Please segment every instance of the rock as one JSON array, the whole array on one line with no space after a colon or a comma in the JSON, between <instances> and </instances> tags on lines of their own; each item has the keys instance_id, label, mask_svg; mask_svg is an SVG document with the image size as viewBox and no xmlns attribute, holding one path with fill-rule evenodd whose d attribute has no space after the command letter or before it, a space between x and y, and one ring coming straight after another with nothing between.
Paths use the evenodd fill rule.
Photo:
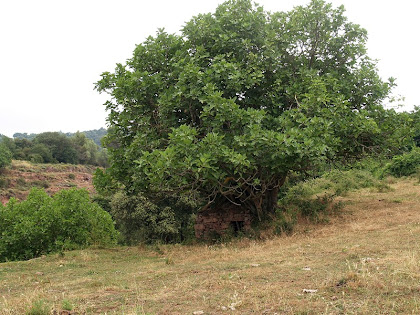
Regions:
<instances>
[{"instance_id":1,"label":"rock","mask_svg":"<svg viewBox=\"0 0 420 315\"><path fill-rule=\"evenodd\" d=\"M303 293L313 294L317 292L319 290L315 289L303 289Z\"/></svg>"}]
</instances>

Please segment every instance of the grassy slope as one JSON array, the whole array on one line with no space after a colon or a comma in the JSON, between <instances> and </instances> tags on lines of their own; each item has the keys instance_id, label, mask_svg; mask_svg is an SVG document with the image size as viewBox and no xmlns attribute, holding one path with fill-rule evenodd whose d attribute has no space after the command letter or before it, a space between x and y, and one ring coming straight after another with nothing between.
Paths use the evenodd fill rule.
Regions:
<instances>
[{"instance_id":1,"label":"grassy slope","mask_svg":"<svg viewBox=\"0 0 420 315\"><path fill-rule=\"evenodd\" d=\"M191 314L196 311L202 311L206 314L320 314L376 314L381 313L420 314L420 186L413 181L405 180L393 184L393 192L379 193L366 190L351 193L343 199L347 203L340 216L331 218L329 223L321 225L303 224L295 235L262 241L243 240L227 245L161 246L153 249L141 247L106 249L95 249L67 252L63 255L52 255L25 262L0 263L0 314L17 314L26 312L36 301L43 300L51 309L60 310L64 302L73 305L73 311L78 313L135 314ZM304 289L318 290L314 293L304 293Z\"/></svg>"},{"instance_id":2,"label":"grassy slope","mask_svg":"<svg viewBox=\"0 0 420 315\"><path fill-rule=\"evenodd\" d=\"M84 188L91 192L95 191L92 184L92 174L97 167L84 165L58 164L35 164L25 161L13 161L11 166L5 170L0 174L0 179L2 183L0 186L0 200L4 205L12 197L22 200L25 199L31 188L34 187L44 188L49 194L53 194L59 190L73 187Z\"/></svg>"}]
</instances>

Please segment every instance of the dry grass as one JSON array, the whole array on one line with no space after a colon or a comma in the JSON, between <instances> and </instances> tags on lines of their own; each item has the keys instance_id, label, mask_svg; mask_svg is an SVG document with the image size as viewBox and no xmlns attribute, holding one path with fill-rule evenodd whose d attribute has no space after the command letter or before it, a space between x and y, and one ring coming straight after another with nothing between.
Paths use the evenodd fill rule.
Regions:
<instances>
[{"instance_id":1,"label":"dry grass","mask_svg":"<svg viewBox=\"0 0 420 315\"><path fill-rule=\"evenodd\" d=\"M25 262L0 263L0 314L23 314L36 302L42 300L53 310L62 310L63 302L73 305L73 314L192 314L198 311L211 314L420 314L420 187L413 181L405 180L392 183L393 190L386 193L373 192L367 189L352 193L342 199L346 204L342 213L323 225L304 224L293 236L275 238L263 241L241 240L226 245L162 246L153 248L139 247L108 249L94 249L70 252L61 255L52 255Z\"/></svg>"}]
</instances>

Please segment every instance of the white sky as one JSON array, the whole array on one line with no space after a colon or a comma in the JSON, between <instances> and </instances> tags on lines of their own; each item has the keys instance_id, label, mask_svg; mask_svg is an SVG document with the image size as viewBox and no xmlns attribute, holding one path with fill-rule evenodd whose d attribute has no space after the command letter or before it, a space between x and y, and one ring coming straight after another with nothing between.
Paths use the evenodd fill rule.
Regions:
<instances>
[{"instance_id":1,"label":"white sky","mask_svg":"<svg viewBox=\"0 0 420 315\"><path fill-rule=\"evenodd\" d=\"M157 29L163 27L170 33L177 32L191 17L201 13L213 12L223 0L154 0L150 1L138 0L60 0L1 0L0 8L0 133L10 136L17 132L37 133L47 131L73 132L106 127L105 94L101 95L93 90L94 82L98 81L102 72L113 71L117 62L123 63L131 56L136 44L143 42L147 36L155 34ZM395 93L405 96L404 110L412 110L414 105L420 105L419 81L420 67L419 35L420 27L420 0L329 0L335 7L344 3L350 21L357 23L368 30L369 36L368 48L370 57L378 59L380 74L385 79L391 76L396 77L399 86ZM267 11L286 11L297 5L307 4L310 0L258 0Z\"/></svg>"}]
</instances>

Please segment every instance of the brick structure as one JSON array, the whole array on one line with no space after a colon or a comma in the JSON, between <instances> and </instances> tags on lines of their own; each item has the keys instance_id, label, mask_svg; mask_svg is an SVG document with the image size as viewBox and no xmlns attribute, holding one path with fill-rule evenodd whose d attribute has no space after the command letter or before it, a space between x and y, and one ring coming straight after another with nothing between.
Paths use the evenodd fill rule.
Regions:
<instances>
[{"instance_id":1,"label":"brick structure","mask_svg":"<svg viewBox=\"0 0 420 315\"><path fill-rule=\"evenodd\" d=\"M206 208L197 214L195 227L195 234L197 238L204 239L208 239L218 235L223 235L229 230L236 234L239 232L248 230L251 226L252 217L250 213L239 206L232 204L225 205L211 208L211 207Z\"/></svg>"}]
</instances>

